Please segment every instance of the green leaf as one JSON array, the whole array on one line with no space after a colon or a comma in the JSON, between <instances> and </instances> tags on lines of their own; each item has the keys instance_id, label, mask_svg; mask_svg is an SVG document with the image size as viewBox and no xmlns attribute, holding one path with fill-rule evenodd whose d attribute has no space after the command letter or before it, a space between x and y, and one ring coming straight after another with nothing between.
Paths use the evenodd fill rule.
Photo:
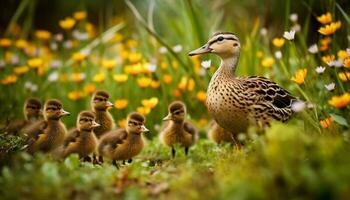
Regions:
<instances>
[{"instance_id":1,"label":"green leaf","mask_svg":"<svg viewBox=\"0 0 350 200\"><path fill-rule=\"evenodd\" d=\"M333 113L331 114L330 115L334 121L341 125L348 127L349 127L349 125L345 118L344 118L341 116Z\"/></svg>"}]
</instances>

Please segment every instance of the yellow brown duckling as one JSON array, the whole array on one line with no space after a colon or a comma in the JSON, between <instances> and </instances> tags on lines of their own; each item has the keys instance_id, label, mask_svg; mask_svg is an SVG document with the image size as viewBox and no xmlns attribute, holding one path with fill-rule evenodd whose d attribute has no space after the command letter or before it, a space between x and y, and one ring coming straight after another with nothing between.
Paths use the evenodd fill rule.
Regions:
<instances>
[{"instance_id":1,"label":"yellow brown duckling","mask_svg":"<svg viewBox=\"0 0 350 200\"><path fill-rule=\"evenodd\" d=\"M163 120L168 122L166 123L161 131L160 136L161 142L167 146L171 147L172 157L175 157L176 151L174 145L178 144L184 147L185 153L187 156L190 147L195 144L198 139L198 131L194 125L189 122L185 121L186 115L186 108L185 104L179 101L175 101L169 105L168 109L169 113Z\"/></svg>"},{"instance_id":2,"label":"yellow brown duckling","mask_svg":"<svg viewBox=\"0 0 350 200\"><path fill-rule=\"evenodd\" d=\"M86 161L91 162L91 158L89 157L92 153L96 153L98 141L93 131L93 129L101 125L95 122L95 113L88 111L83 111L79 113L76 124L76 129L69 131L68 135L64 141L63 157L66 157L71 154L74 153L78 154L80 158Z\"/></svg>"},{"instance_id":3,"label":"yellow brown duckling","mask_svg":"<svg viewBox=\"0 0 350 200\"><path fill-rule=\"evenodd\" d=\"M95 121L101 126L94 128L94 133L96 134L97 138L99 138L104 134L107 132L112 130L115 126L114 120L111 114L109 113L108 108L112 107L113 105L109 100L109 96L108 92L100 90L94 93L91 100L91 105L92 109L96 116Z\"/></svg>"},{"instance_id":4,"label":"yellow brown duckling","mask_svg":"<svg viewBox=\"0 0 350 200\"><path fill-rule=\"evenodd\" d=\"M235 73L238 63L240 54L241 46L239 39L235 34L228 32L218 32L213 35L205 45L189 53L189 56L204 54L213 53L219 56L221 60L220 66L212 77L207 90L207 99L206 103L209 111L217 123L226 130L232 133L238 133L245 132L250 124L256 124L264 127L269 125L270 120L286 121L292 116L293 112L291 108L292 103L296 98L292 96L289 92L272 81L266 78L257 76L243 77L237 77Z\"/></svg>"},{"instance_id":5,"label":"yellow brown duckling","mask_svg":"<svg viewBox=\"0 0 350 200\"><path fill-rule=\"evenodd\" d=\"M148 131L144 124L145 124L145 116L135 112L128 115L126 123L126 127L111 131L106 134L100 139L100 143L98 149L99 154L112 160L113 164L118 167L117 161L122 159L123 163L127 160L130 163L133 157L139 154L142 150L144 146L144 142L143 138L141 134Z\"/></svg>"},{"instance_id":6,"label":"yellow brown duckling","mask_svg":"<svg viewBox=\"0 0 350 200\"><path fill-rule=\"evenodd\" d=\"M208 130L208 134L207 134L209 139L213 141L213 142L217 144L222 144L220 143L226 142L235 144L234 139L232 134L224 129L219 125L214 121L216 120L212 120L209 124Z\"/></svg>"},{"instance_id":7,"label":"yellow brown duckling","mask_svg":"<svg viewBox=\"0 0 350 200\"><path fill-rule=\"evenodd\" d=\"M61 117L71 114L62 109L62 105L60 101L55 99L50 99L45 102L43 114L45 119L34 123L23 130L23 133L28 136L28 152L33 153L39 151L46 152L50 152L52 151L62 144L67 133L67 130L65 126L61 121Z\"/></svg>"},{"instance_id":8,"label":"yellow brown duckling","mask_svg":"<svg viewBox=\"0 0 350 200\"><path fill-rule=\"evenodd\" d=\"M40 100L36 98L29 98L25 101L23 109L24 116L25 120L16 120L12 121L7 125L6 130L7 133L16 135L19 134L22 129L37 121L41 119L42 115L42 111L41 108L42 106Z\"/></svg>"}]
</instances>

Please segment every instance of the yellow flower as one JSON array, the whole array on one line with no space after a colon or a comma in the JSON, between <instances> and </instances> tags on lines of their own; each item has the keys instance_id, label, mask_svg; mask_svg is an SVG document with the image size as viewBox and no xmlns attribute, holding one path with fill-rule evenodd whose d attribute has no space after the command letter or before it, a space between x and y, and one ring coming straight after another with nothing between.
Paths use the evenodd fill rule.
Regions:
<instances>
[{"instance_id":1,"label":"yellow flower","mask_svg":"<svg viewBox=\"0 0 350 200\"><path fill-rule=\"evenodd\" d=\"M341 22L339 21L335 22L333 22L330 24L320 28L320 29L317 31L323 35L330 35L334 33L339 29L340 29L341 25Z\"/></svg>"},{"instance_id":2,"label":"yellow flower","mask_svg":"<svg viewBox=\"0 0 350 200\"><path fill-rule=\"evenodd\" d=\"M291 80L300 85L304 83L306 75L307 75L307 69L299 69L291 79Z\"/></svg>"},{"instance_id":3,"label":"yellow flower","mask_svg":"<svg viewBox=\"0 0 350 200\"><path fill-rule=\"evenodd\" d=\"M96 90L96 86L92 84L87 84L86 86L85 84L84 91L84 92L90 95L94 93Z\"/></svg>"},{"instance_id":4,"label":"yellow flower","mask_svg":"<svg viewBox=\"0 0 350 200\"><path fill-rule=\"evenodd\" d=\"M0 79L0 83L4 85L8 85L16 83L17 79L17 76L15 75L9 75L5 76L1 81Z\"/></svg>"},{"instance_id":5,"label":"yellow flower","mask_svg":"<svg viewBox=\"0 0 350 200\"><path fill-rule=\"evenodd\" d=\"M128 58L131 63L136 63L140 61L141 61L142 58L142 54L140 53L133 52L129 54Z\"/></svg>"},{"instance_id":6,"label":"yellow flower","mask_svg":"<svg viewBox=\"0 0 350 200\"><path fill-rule=\"evenodd\" d=\"M108 59L103 59L101 63L101 65L105 68L109 70L112 70L116 65L116 60L114 59L110 59L106 60Z\"/></svg>"},{"instance_id":7,"label":"yellow flower","mask_svg":"<svg viewBox=\"0 0 350 200\"><path fill-rule=\"evenodd\" d=\"M274 58L270 57L266 57L268 58L264 58L261 63L263 67L271 68L272 66L275 62Z\"/></svg>"},{"instance_id":8,"label":"yellow flower","mask_svg":"<svg viewBox=\"0 0 350 200\"><path fill-rule=\"evenodd\" d=\"M172 60L172 66L174 70L175 68L175 71L178 67L178 63L174 60L173 62Z\"/></svg>"},{"instance_id":9,"label":"yellow flower","mask_svg":"<svg viewBox=\"0 0 350 200\"><path fill-rule=\"evenodd\" d=\"M43 60L39 58L31 58L33 59L29 59L27 62L29 66L30 67L34 69L36 69L42 66L43 64Z\"/></svg>"},{"instance_id":10,"label":"yellow flower","mask_svg":"<svg viewBox=\"0 0 350 200\"><path fill-rule=\"evenodd\" d=\"M193 79L191 79L193 78L189 79L186 77L182 77L178 86L179 89L183 91L188 90L188 91L192 91L194 89L195 83Z\"/></svg>"},{"instance_id":11,"label":"yellow flower","mask_svg":"<svg viewBox=\"0 0 350 200\"><path fill-rule=\"evenodd\" d=\"M337 54L338 58L342 59L343 60L344 60L349 57L346 51L344 50L339 50Z\"/></svg>"},{"instance_id":12,"label":"yellow flower","mask_svg":"<svg viewBox=\"0 0 350 200\"><path fill-rule=\"evenodd\" d=\"M159 99L156 97L151 97L153 98L142 100L141 102L143 106L151 109L155 108L155 106L159 103Z\"/></svg>"},{"instance_id":13,"label":"yellow flower","mask_svg":"<svg viewBox=\"0 0 350 200\"><path fill-rule=\"evenodd\" d=\"M126 108L128 104L128 100L126 99L119 99L114 102L114 107L119 110L121 110Z\"/></svg>"},{"instance_id":14,"label":"yellow flower","mask_svg":"<svg viewBox=\"0 0 350 200\"><path fill-rule=\"evenodd\" d=\"M76 101L82 99L84 97L84 93L80 91L72 91L68 93L68 98L71 100Z\"/></svg>"},{"instance_id":15,"label":"yellow flower","mask_svg":"<svg viewBox=\"0 0 350 200\"><path fill-rule=\"evenodd\" d=\"M22 75L26 74L29 70L29 67L27 66L18 66L20 67L15 67L14 69L14 73L19 76Z\"/></svg>"},{"instance_id":16,"label":"yellow flower","mask_svg":"<svg viewBox=\"0 0 350 200\"><path fill-rule=\"evenodd\" d=\"M64 20L60 20L59 23L60 27L63 29L68 30L72 29L76 22L73 18L69 17L65 18Z\"/></svg>"},{"instance_id":17,"label":"yellow flower","mask_svg":"<svg viewBox=\"0 0 350 200\"><path fill-rule=\"evenodd\" d=\"M147 77L140 77L142 78L138 78L137 81L138 84L140 88L145 88L149 86L150 86L150 85L152 81L152 79Z\"/></svg>"},{"instance_id":18,"label":"yellow flower","mask_svg":"<svg viewBox=\"0 0 350 200\"><path fill-rule=\"evenodd\" d=\"M0 46L4 48L8 48L9 47L12 45L12 41L10 39L6 38L1 38L0 41Z\"/></svg>"},{"instance_id":19,"label":"yellow flower","mask_svg":"<svg viewBox=\"0 0 350 200\"><path fill-rule=\"evenodd\" d=\"M124 38L122 34L120 33L116 33L111 40L111 42L116 43L121 42L123 39Z\"/></svg>"},{"instance_id":20,"label":"yellow flower","mask_svg":"<svg viewBox=\"0 0 350 200\"><path fill-rule=\"evenodd\" d=\"M160 64L160 68L164 70L167 69L168 66L166 62L161 62Z\"/></svg>"},{"instance_id":21,"label":"yellow flower","mask_svg":"<svg viewBox=\"0 0 350 200\"><path fill-rule=\"evenodd\" d=\"M320 123L321 127L325 129L329 128L333 121L332 117L329 117L323 120L320 120Z\"/></svg>"},{"instance_id":22,"label":"yellow flower","mask_svg":"<svg viewBox=\"0 0 350 200\"><path fill-rule=\"evenodd\" d=\"M123 83L127 81L128 79L128 75L124 74L115 74L114 73L113 78L117 83Z\"/></svg>"},{"instance_id":23,"label":"yellow flower","mask_svg":"<svg viewBox=\"0 0 350 200\"><path fill-rule=\"evenodd\" d=\"M339 79L343 81L344 82L346 82L350 80L350 72L342 72L338 73L338 75Z\"/></svg>"},{"instance_id":24,"label":"yellow flower","mask_svg":"<svg viewBox=\"0 0 350 200\"><path fill-rule=\"evenodd\" d=\"M205 102L206 100L206 92L204 91L199 91L197 94L197 99L201 102Z\"/></svg>"},{"instance_id":25,"label":"yellow flower","mask_svg":"<svg viewBox=\"0 0 350 200\"><path fill-rule=\"evenodd\" d=\"M321 59L323 62L327 64L335 59L335 56L333 55L325 55L327 56L322 56Z\"/></svg>"},{"instance_id":26,"label":"yellow flower","mask_svg":"<svg viewBox=\"0 0 350 200\"><path fill-rule=\"evenodd\" d=\"M322 24L327 24L331 22L332 22L332 17L331 13L327 12L326 14L322 14L322 15L317 17L317 20Z\"/></svg>"},{"instance_id":27,"label":"yellow flower","mask_svg":"<svg viewBox=\"0 0 350 200\"><path fill-rule=\"evenodd\" d=\"M262 57L263 59L264 53L261 51L257 51L256 54L257 58L261 59Z\"/></svg>"},{"instance_id":28,"label":"yellow flower","mask_svg":"<svg viewBox=\"0 0 350 200\"><path fill-rule=\"evenodd\" d=\"M93 76L93 81L96 82L101 83L105 81L106 77L104 73L99 73Z\"/></svg>"},{"instance_id":29,"label":"yellow flower","mask_svg":"<svg viewBox=\"0 0 350 200\"><path fill-rule=\"evenodd\" d=\"M160 86L160 82L155 80L152 80L150 84L151 88L156 89L158 89Z\"/></svg>"},{"instance_id":30,"label":"yellow flower","mask_svg":"<svg viewBox=\"0 0 350 200\"><path fill-rule=\"evenodd\" d=\"M76 62L80 63L80 62L84 61L84 60L86 57L86 55L81 53L82 52L77 52L73 54L72 59Z\"/></svg>"},{"instance_id":31,"label":"yellow flower","mask_svg":"<svg viewBox=\"0 0 350 200\"><path fill-rule=\"evenodd\" d=\"M129 39L128 41L127 39L126 45L130 48L136 48L138 44L138 42L137 41L133 39Z\"/></svg>"},{"instance_id":32,"label":"yellow flower","mask_svg":"<svg viewBox=\"0 0 350 200\"><path fill-rule=\"evenodd\" d=\"M345 93L342 95L338 96L334 96L327 102L331 105L335 107L341 109L339 108L343 108L347 106L350 102L350 95L349 93Z\"/></svg>"},{"instance_id":33,"label":"yellow flower","mask_svg":"<svg viewBox=\"0 0 350 200\"><path fill-rule=\"evenodd\" d=\"M349 58L347 58L344 60L344 64L343 62L344 67L349 68L350 68L350 56Z\"/></svg>"},{"instance_id":34,"label":"yellow flower","mask_svg":"<svg viewBox=\"0 0 350 200\"><path fill-rule=\"evenodd\" d=\"M118 120L118 121L117 124L118 122L118 127L123 128L125 128L126 123L126 119L121 119L123 120Z\"/></svg>"},{"instance_id":35,"label":"yellow flower","mask_svg":"<svg viewBox=\"0 0 350 200\"><path fill-rule=\"evenodd\" d=\"M139 114L148 115L150 113L151 109L147 107L138 107L137 110L137 112L141 113Z\"/></svg>"},{"instance_id":36,"label":"yellow flower","mask_svg":"<svg viewBox=\"0 0 350 200\"><path fill-rule=\"evenodd\" d=\"M274 38L272 42L275 47L280 48L284 45L285 41L285 39L283 38Z\"/></svg>"},{"instance_id":37,"label":"yellow flower","mask_svg":"<svg viewBox=\"0 0 350 200\"><path fill-rule=\"evenodd\" d=\"M96 34L94 25L90 23L87 23L85 26L85 28L88 34L89 38L93 38Z\"/></svg>"},{"instance_id":38,"label":"yellow flower","mask_svg":"<svg viewBox=\"0 0 350 200\"><path fill-rule=\"evenodd\" d=\"M71 77L70 77L72 81L78 83L82 82L85 78L85 74L83 73L75 73L71 74Z\"/></svg>"},{"instance_id":39,"label":"yellow flower","mask_svg":"<svg viewBox=\"0 0 350 200\"><path fill-rule=\"evenodd\" d=\"M80 21L86 18L87 17L87 13L84 11L77 11L73 13L73 16L75 20Z\"/></svg>"},{"instance_id":40,"label":"yellow flower","mask_svg":"<svg viewBox=\"0 0 350 200\"><path fill-rule=\"evenodd\" d=\"M328 45L332 42L332 38L330 37L326 37L322 39L321 38L320 43L322 45Z\"/></svg>"},{"instance_id":41,"label":"yellow flower","mask_svg":"<svg viewBox=\"0 0 350 200\"><path fill-rule=\"evenodd\" d=\"M163 77L163 82L166 84L170 84L172 81L172 76L168 74L164 74Z\"/></svg>"},{"instance_id":42,"label":"yellow flower","mask_svg":"<svg viewBox=\"0 0 350 200\"><path fill-rule=\"evenodd\" d=\"M141 73L145 70L143 70L143 65L140 64L142 63L136 63L138 64L129 65L125 66L124 69L125 73L131 75L136 75Z\"/></svg>"},{"instance_id":43,"label":"yellow flower","mask_svg":"<svg viewBox=\"0 0 350 200\"><path fill-rule=\"evenodd\" d=\"M17 40L15 44L18 49L25 49L28 45L27 41L23 39L18 39L20 40Z\"/></svg>"},{"instance_id":44,"label":"yellow flower","mask_svg":"<svg viewBox=\"0 0 350 200\"><path fill-rule=\"evenodd\" d=\"M49 31L43 30L38 30L35 32L35 36L40 40L47 40L51 38L51 33Z\"/></svg>"}]
</instances>

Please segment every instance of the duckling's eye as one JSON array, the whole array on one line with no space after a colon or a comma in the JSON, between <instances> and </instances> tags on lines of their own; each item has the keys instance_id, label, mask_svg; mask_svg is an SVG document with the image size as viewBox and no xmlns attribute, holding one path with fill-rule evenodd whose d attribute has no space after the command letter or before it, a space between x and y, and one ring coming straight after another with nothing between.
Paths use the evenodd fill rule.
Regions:
<instances>
[{"instance_id":1,"label":"duckling's eye","mask_svg":"<svg viewBox=\"0 0 350 200\"><path fill-rule=\"evenodd\" d=\"M222 36L218 37L217 41L218 40L219 41L223 41L224 39Z\"/></svg>"},{"instance_id":2,"label":"duckling's eye","mask_svg":"<svg viewBox=\"0 0 350 200\"><path fill-rule=\"evenodd\" d=\"M234 43L233 46L236 47L239 45L236 43Z\"/></svg>"}]
</instances>

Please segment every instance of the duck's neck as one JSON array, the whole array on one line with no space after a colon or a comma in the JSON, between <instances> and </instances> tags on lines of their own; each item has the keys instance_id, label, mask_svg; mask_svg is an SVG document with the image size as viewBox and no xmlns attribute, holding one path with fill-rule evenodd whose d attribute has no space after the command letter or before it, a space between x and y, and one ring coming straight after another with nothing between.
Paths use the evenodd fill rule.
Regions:
<instances>
[{"instance_id":1,"label":"duck's neck","mask_svg":"<svg viewBox=\"0 0 350 200\"><path fill-rule=\"evenodd\" d=\"M217 74L220 74L220 76L223 76L231 78L235 77L236 66L237 66L239 58L239 55L235 55L237 56L223 57L221 59L221 63L219 69L217 70Z\"/></svg>"}]
</instances>

